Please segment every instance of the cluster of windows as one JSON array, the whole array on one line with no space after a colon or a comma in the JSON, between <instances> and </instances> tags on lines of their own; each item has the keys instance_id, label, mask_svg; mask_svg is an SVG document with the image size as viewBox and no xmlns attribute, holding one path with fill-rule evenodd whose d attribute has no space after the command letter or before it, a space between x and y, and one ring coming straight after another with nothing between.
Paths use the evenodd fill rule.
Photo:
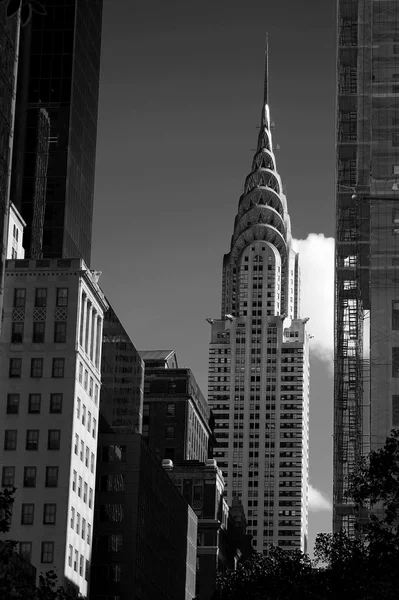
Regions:
<instances>
[{"instance_id":1,"label":"cluster of windows","mask_svg":"<svg viewBox=\"0 0 399 600\"><path fill-rule=\"evenodd\" d=\"M13 304L14 308L25 308L26 304L27 291L26 288L14 288L14 300ZM47 307L47 288L35 288L35 302L34 306L43 308ZM64 308L68 306L68 288L56 288L56 301L55 303L56 307L64 307Z\"/></svg>"},{"instance_id":2,"label":"cluster of windows","mask_svg":"<svg viewBox=\"0 0 399 600\"><path fill-rule=\"evenodd\" d=\"M84 403L83 404L79 396L76 401L76 416L79 421L81 421L82 425L87 428L87 431L92 434L93 439L96 439L97 423L96 417L92 417L91 411L89 411Z\"/></svg>"},{"instance_id":3,"label":"cluster of windows","mask_svg":"<svg viewBox=\"0 0 399 600\"><path fill-rule=\"evenodd\" d=\"M87 482L83 481L82 475L78 477L77 471L73 469L72 482L72 490L77 493L78 497L82 499L84 503L88 504L90 509L92 507L93 493L93 489L88 486Z\"/></svg>"},{"instance_id":4,"label":"cluster of windows","mask_svg":"<svg viewBox=\"0 0 399 600\"><path fill-rule=\"evenodd\" d=\"M75 549L72 545L69 545L68 554L68 566L78 573L82 577L84 576L87 582L89 578L89 562L81 553L79 556L79 551Z\"/></svg>"},{"instance_id":5,"label":"cluster of windows","mask_svg":"<svg viewBox=\"0 0 399 600\"><path fill-rule=\"evenodd\" d=\"M46 321L34 321L32 331L32 342L36 344L41 344L45 342ZM67 334L67 321L55 321L53 331L53 343L65 343ZM11 339L11 343L18 344L16 343L22 344L24 340L24 335L25 325L24 321L12 321Z\"/></svg>"},{"instance_id":6,"label":"cluster of windows","mask_svg":"<svg viewBox=\"0 0 399 600\"><path fill-rule=\"evenodd\" d=\"M39 439L40 429L28 429L26 432L26 436L25 449L28 451L37 451L39 448ZM47 450L60 450L61 436L61 429L49 429L47 433ZM17 450L18 430L14 429L6 429L4 437L4 450Z\"/></svg>"},{"instance_id":7,"label":"cluster of windows","mask_svg":"<svg viewBox=\"0 0 399 600\"><path fill-rule=\"evenodd\" d=\"M2 487L14 487L16 480L16 466L2 466ZM36 487L37 475L37 466L25 466L23 469L23 487ZM58 487L59 466L45 466L45 487Z\"/></svg>"},{"instance_id":8,"label":"cluster of windows","mask_svg":"<svg viewBox=\"0 0 399 600\"><path fill-rule=\"evenodd\" d=\"M89 396L94 399L95 405L97 405L98 401L99 387L97 383L94 383L94 378L90 375L88 369L84 368L83 362L79 362L78 373L78 380L84 389L84 390L88 392Z\"/></svg>"},{"instance_id":9,"label":"cluster of windows","mask_svg":"<svg viewBox=\"0 0 399 600\"><path fill-rule=\"evenodd\" d=\"M35 503L23 503L21 507L21 525L33 525L35 517ZM56 525L56 519L57 505L54 503L46 503L43 505L42 522L45 525Z\"/></svg>"},{"instance_id":10,"label":"cluster of windows","mask_svg":"<svg viewBox=\"0 0 399 600\"><path fill-rule=\"evenodd\" d=\"M86 541L89 546L91 542L91 524L87 522L75 508L71 506L70 521L70 528L74 530L85 541Z\"/></svg>"},{"instance_id":11,"label":"cluster of windows","mask_svg":"<svg viewBox=\"0 0 399 600\"><path fill-rule=\"evenodd\" d=\"M39 358L31 358L30 365L30 378L42 378L44 371L44 358ZM51 378L63 378L65 371L65 358L52 358ZM22 357L10 358L9 365L9 378L22 378Z\"/></svg>"},{"instance_id":12,"label":"cluster of windows","mask_svg":"<svg viewBox=\"0 0 399 600\"><path fill-rule=\"evenodd\" d=\"M95 467L95 453L91 452L89 446L85 445L84 440L80 438L78 434L75 434L74 451L75 455L79 456L81 462L84 462L85 466L90 469L91 473L95 474L94 473Z\"/></svg>"},{"instance_id":13,"label":"cluster of windows","mask_svg":"<svg viewBox=\"0 0 399 600\"><path fill-rule=\"evenodd\" d=\"M63 401L63 393L51 393L48 398L48 409L49 413L59 414L62 413ZM28 395L27 413L32 414L40 414L42 407L42 393L32 393ZM7 395L6 414L19 414L21 403L21 393L11 393Z\"/></svg>"}]
</instances>

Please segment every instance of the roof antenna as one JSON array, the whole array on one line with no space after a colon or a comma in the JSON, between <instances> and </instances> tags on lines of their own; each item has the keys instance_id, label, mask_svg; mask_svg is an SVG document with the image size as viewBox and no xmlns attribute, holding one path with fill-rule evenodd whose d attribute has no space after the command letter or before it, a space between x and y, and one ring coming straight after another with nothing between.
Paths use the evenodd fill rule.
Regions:
<instances>
[{"instance_id":1,"label":"roof antenna","mask_svg":"<svg viewBox=\"0 0 399 600\"><path fill-rule=\"evenodd\" d=\"M266 33L265 55L265 63L264 82L264 104L268 104L268 33Z\"/></svg>"}]
</instances>

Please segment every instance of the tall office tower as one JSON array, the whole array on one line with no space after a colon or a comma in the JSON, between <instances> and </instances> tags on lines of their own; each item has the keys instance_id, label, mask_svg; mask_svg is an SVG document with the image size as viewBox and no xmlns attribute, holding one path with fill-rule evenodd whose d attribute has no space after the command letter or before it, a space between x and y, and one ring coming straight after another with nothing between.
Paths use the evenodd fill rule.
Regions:
<instances>
[{"instance_id":1,"label":"tall office tower","mask_svg":"<svg viewBox=\"0 0 399 600\"><path fill-rule=\"evenodd\" d=\"M1 486L16 489L11 528L7 537L19 541L19 550L40 572L55 569L61 585L70 585L86 597L91 551L99 412L100 369L103 314L108 306L97 282L97 275L89 270L81 259L43 259L39 260L11 260L7 262L4 310L4 324L0 341L0 401L1 405L0 442Z\"/></svg>"},{"instance_id":2,"label":"tall office tower","mask_svg":"<svg viewBox=\"0 0 399 600\"><path fill-rule=\"evenodd\" d=\"M265 97L257 148L251 172L246 179L244 192L240 199L229 253L223 259L222 319L209 319L212 328L209 355L209 404L215 416L215 435L218 442L214 455L222 469L227 485L229 505L235 495L241 498L257 551L266 551L270 543L287 548L307 548L307 527L309 382L308 336L304 320L299 318L299 273L298 256L292 248L291 228L286 201L273 152L268 101L267 56L266 58Z\"/></svg>"},{"instance_id":3,"label":"tall office tower","mask_svg":"<svg viewBox=\"0 0 399 600\"><path fill-rule=\"evenodd\" d=\"M337 105L336 141L337 145L336 204L336 253L334 441L334 507L333 526L335 531L343 527L352 534L356 517L353 504L347 494L349 478L359 457L382 446L391 429L399 426L399 208L399 22L399 3L395 1L339 0L338 5Z\"/></svg>"},{"instance_id":4,"label":"tall office tower","mask_svg":"<svg viewBox=\"0 0 399 600\"><path fill-rule=\"evenodd\" d=\"M32 231L39 226L34 212L44 212L43 235L42 254L44 258L81 257L90 265L95 163L102 14L102 0L67 0L60 2L41 0L46 10L45 16L34 12L30 23L21 32L20 58L17 93L15 149L12 167L11 198L27 224L25 246L28 257L36 257L31 254ZM47 126L40 109L45 109L50 126L48 156L45 151L46 141L43 137ZM41 244L33 239L33 248L37 251ZM42 155L38 162L38 148Z\"/></svg>"}]
</instances>

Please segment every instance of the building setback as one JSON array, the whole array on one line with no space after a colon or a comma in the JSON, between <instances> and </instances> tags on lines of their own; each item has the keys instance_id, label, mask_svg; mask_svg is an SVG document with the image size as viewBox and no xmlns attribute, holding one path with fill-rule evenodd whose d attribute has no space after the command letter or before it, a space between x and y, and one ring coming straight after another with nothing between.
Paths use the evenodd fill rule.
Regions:
<instances>
[{"instance_id":1,"label":"building setback","mask_svg":"<svg viewBox=\"0 0 399 600\"><path fill-rule=\"evenodd\" d=\"M6 537L20 541L19 550L39 572L55 569L60 585L71 585L83 595L87 595L91 552L99 411L101 344L104 312L108 306L97 282L97 275L89 270L81 259L7 260L3 326L0 347L0 382L1 398L0 447L1 483L3 487L16 487L11 528Z\"/></svg>"},{"instance_id":2,"label":"building setback","mask_svg":"<svg viewBox=\"0 0 399 600\"><path fill-rule=\"evenodd\" d=\"M222 305L221 319L208 319L211 325L211 340L209 352L209 403L215 417L215 435L219 445L214 453L226 481L228 504L237 496L242 500L254 546L260 552L266 552L270 543L286 548L300 548L306 551L308 523L309 365L309 337L299 311L300 278L298 256L293 250L289 214L273 152L267 92L268 85L266 56L265 96L257 148L251 172L246 179L244 192L239 201L230 250L223 260Z\"/></svg>"},{"instance_id":3,"label":"building setback","mask_svg":"<svg viewBox=\"0 0 399 600\"><path fill-rule=\"evenodd\" d=\"M359 458L382 447L392 428L399 428L399 212L397 205L399 198L399 91L397 83L399 68L399 7L397 2L369 0L338 0L337 105L336 138L337 155L336 194L336 261L335 330L334 451L333 527L336 532L343 528L353 535L356 518L353 501L347 493L350 477Z\"/></svg>"},{"instance_id":4,"label":"building setback","mask_svg":"<svg viewBox=\"0 0 399 600\"><path fill-rule=\"evenodd\" d=\"M30 258L32 234L38 226L37 213L45 209L42 252L45 258L82 258L90 266L98 103L102 14L102 0L67 0L60 2L41 0L47 14L33 13L31 22L21 31L20 60L18 75L15 140L12 167L11 198L27 224L25 250ZM43 139L43 109L45 109L50 128L48 140ZM33 238L33 248L42 245ZM47 147L49 141L48 156L41 151Z\"/></svg>"}]
</instances>

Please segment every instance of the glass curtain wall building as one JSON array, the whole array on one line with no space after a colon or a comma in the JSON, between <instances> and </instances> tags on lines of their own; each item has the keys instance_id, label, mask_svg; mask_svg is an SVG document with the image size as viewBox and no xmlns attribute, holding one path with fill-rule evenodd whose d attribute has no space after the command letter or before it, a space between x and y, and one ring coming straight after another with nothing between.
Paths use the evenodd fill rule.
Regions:
<instances>
[{"instance_id":1,"label":"glass curtain wall building","mask_svg":"<svg viewBox=\"0 0 399 600\"><path fill-rule=\"evenodd\" d=\"M13 158L13 177L11 187L11 197L26 222L25 241L28 257L31 244L32 222L35 210L35 190L37 186L37 172L36 163L39 132L38 111L45 108L50 124L49 144L45 198L45 211L42 252L44 257L81 257L90 265L96 143L102 16L102 0L42 0L47 15L33 14L32 21L24 30L21 37L20 67L18 80L16 146Z\"/></svg>"},{"instance_id":2,"label":"glass curtain wall building","mask_svg":"<svg viewBox=\"0 0 399 600\"><path fill-rule=\"evenodd\" d=\"M215 417L215 436L219 444L213 454L223 472L227 488L227 500L230 506L235 495L241 499L248 519L248 533L252 534L255 548L266 553L271 543L286 548L300 548L306 551L308 522L307 509L308 478L309 348L306 321L299 318L299 295L300 279L298 257L292 246L290 219L280 177L277 172L272 143L267 89L268 81L266 68L264 104L256 153L239 202L230 249L223 262L222 309L221 319L209 319L211 326L211 341L209 353L209 403Z\"/></svg>"}]
</instances>

